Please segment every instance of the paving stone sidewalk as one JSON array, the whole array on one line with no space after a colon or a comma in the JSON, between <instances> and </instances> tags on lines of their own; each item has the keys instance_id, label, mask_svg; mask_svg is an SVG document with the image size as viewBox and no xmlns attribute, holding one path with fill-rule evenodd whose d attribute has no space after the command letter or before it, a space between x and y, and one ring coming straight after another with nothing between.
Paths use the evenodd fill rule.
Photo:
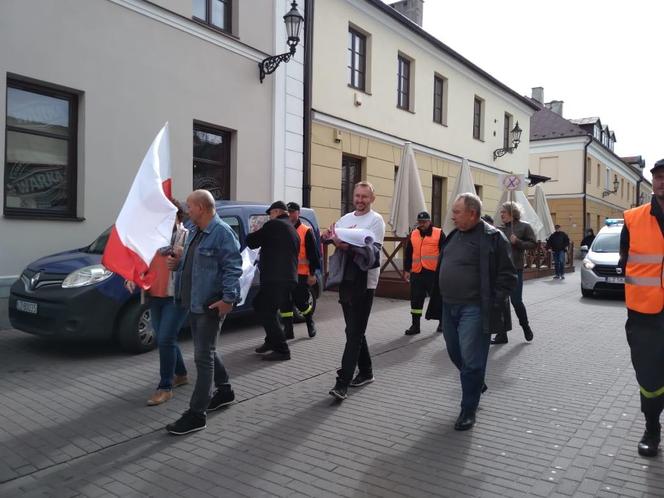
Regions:
<instances>
[{"instance_id":1,"label":"paving stone sidewalk","mask_svg":"<svg viewBox=\"0 0 664 498\"><path fill-rule=\"evenodd\" d=\"M293 360L281 363L262 362L252 351L262 340L261 328L247 320L226 325L220 343L239 403L208 417L208 430L179 438L167 435L162 427L185 411L192 386L179 387L173 400L159 407L144 406L157 380L157 353L131 357L107 345L77 346L47 343L14 330L0 332L0 496L345 496L608 496L664 496L664 458L645 459L636 455L636 444L643 431L637 389L624 336L624 303L617 299L581 299L577 274L563 281L543 280L526 282L524 293L535 335L534 343L525 343L519 327L510 333L510 344L492 347L485 393L474 430L460 434L452 429L460 398L458 375L449 360L435 323L427 322L421 335L408 338L402 334L409 323L408 302L376 298L369 326L369 341L377 382L352 391L347 401L337 405L328 395L343 348L343 319L334 294L325 294L317 312L319 336L308 340L304 324L296 327L296 340L291 341ZM185 360L194 375L192 343L189 338L182 343Z\"/></svg>"}]
</instances>

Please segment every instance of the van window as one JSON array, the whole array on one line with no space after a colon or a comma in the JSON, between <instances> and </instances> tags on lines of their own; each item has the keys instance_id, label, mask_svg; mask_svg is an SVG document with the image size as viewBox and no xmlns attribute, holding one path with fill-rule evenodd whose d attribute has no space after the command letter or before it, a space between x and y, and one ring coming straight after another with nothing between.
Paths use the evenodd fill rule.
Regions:
<instances>
[{"instance_id":1,"label":"van window","mask_svg":"<svg viewBox=\"0 0 664 498\"><path fill-rule=\"evenodd\" d=\"M593 252L600 253L619 253L620 233L599 233L593 243L591 248Z\"/></svg>"},{"instance_id":2,"label":"van window","mask_svg":"<svg viewBox=\"0 0 664 498\"><path fill-rule=\"evenodd\" d=\"M240 222L238 218L234 216L228 216L220 218L231 227L236 234L238 238L238 240L242 240L241 235Z\"/></svg>"},{"instance_id":3,"label":"van window","mask_svg":"<svg viewBox=\"0 0 664 498\"><path fill-rule=\"evenodd\" d=\"M253 215L249 216L249 233L252 233L258 230L268 221L269 217L267 214L261 214L259 215Z\"/></svg>"}]
</instances>

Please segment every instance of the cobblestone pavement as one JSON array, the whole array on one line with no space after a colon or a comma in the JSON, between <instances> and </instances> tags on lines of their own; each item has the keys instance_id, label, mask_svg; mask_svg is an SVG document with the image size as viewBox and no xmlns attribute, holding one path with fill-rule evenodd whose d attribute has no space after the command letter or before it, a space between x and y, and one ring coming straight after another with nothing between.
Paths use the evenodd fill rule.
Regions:
<instances>
[{"instance_id":1,"label":"cobblestone pavement","mask_svg":"<svg viewBox=\"0 0 664 498\"><path fill-rule=\"evenodd\" d=\"M252 351L263 339L258 325L245 321L227 324L220 343L239 403L209 416L207 430L183 437L169 436L163 428L186 408L192 385L176 389L175 399L157 408L144 405L157 381L157 353L129 357L108 345L71 346L48 343L16 331L0 331L0 496L315 496L381 496L664 496L664 458L646 459L638 456L635 448L643 430L636 385L624 336L624 303L618 299L581 299L577 273L564 280L526 281L524 293L535 335L533 343L524 342L520 329L512 331L508 345L492 347L485 394L474 430L460 433L452 430L460 399L458 376L447 356L435 323L426 322L419 337L402 335L409 322L408 302L377 298L369 326L369 343L373 354L376 382L352 391L346 401L338 405L328 396L343 347L343 320L334 294L325 294L317 312L319 336L308 340L304 325L297 325L291 362L261 362ZM192 343L188 338L183 343L186 362L194 374Z\"/></svg>"}]
</instances>

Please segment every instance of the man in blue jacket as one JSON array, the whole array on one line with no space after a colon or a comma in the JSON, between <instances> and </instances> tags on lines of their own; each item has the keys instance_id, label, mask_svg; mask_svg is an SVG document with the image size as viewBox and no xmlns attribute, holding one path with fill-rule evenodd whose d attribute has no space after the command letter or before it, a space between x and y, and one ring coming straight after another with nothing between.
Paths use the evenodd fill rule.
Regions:
<instances>
[{"instance_id":1,"label":"man in blue jacket","mask_svg":"<svg viewBox=\"0 0 664 498\"><path fill-rule=\"evenodd\" d=\"M217 337L226 314L230 312L240 295L239 279L242 273L242 261L239 242L235 233L216 213L213 196L207 190L197 190L190 194L186 202L190 219L196 226L191 230L182 255L169 256L169 268L176 270L175 281L175 299L181 301L181 306L190 311L190 323L194 346L194 355L197 372L197 378L188 409L180 419L165 428L170 433L178 436L206 428L206 413L220 408L233 402L235 398L226 370L216 350ZM210 396L213 381L216 387L214 395Z\"/></svg>"}]
</instances>

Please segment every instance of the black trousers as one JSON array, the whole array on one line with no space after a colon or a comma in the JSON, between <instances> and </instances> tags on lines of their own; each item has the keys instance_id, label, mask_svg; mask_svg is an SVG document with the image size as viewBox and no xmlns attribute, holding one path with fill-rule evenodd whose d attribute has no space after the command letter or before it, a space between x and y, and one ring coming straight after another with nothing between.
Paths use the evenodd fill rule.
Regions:
<instances>
[{"instance_id":1,"label":"black trousers","mask_svg":"<svg viewBox=\"0 0 664 498\"><path fill-rule=\"evenodd\" d=\"M410 286L411 314L421 316L423 313L424 304L426 297L431 295L435 280L435 272L423 268L419 273L411 273L410 278Z\"/></svg>"},{"instance_id":2,"label":"black trousers","mask_svg":"<svg viewBox=\"0 0 664 498\"><path fill-rule=\"evenodd\" d=\"M340 299L345 321L346 342L342 359L341 369L337 371L339 383L347 387L352 379L357 367L362 374L372 375L372 363L365 335L373 301L374 289L367 289L361 292L353 292L351 297L347 299Z\"/></svg>"},{"instance_id":3,"label":"black trousers","mask_svg":"<svg viewBox=\"0 0 664 498\"><path fill-rule=\"evenodd\" d=\"M310 288L307 282L307 275L298 275L298 282L291 293L284 299L284 301L280 307L280 314L282 318L292 318L294 306L298 309L303 316L309 315L312 311L310 303Z\"/></svg>"},{"instance_id":4,"label":"black trousers","mask_svg":"<svg viewBox=\"0 0 664 498\"><path fill-rule=\"evenodd\" d=\"M285 353L290 353L289 348L284 335L284 332L279 323L277 313L278 310L291 293L296 283L286 282L280 283L261 283L259 291L253 301L253 305L260 318L266 333L265 342L271 346L274 351Z\"/></svg>"},{"instance_id":5,"label":"black trousers","mask_svg":"<svg viewBox=\"0 0 664 498\"><path fill-rule=\"evenodd\" d=\"M644 414L647 422L656 423L664 408L664 310L658 314L643 314L628 309L628 318L625 326L627 341L630 347L631 357L640 389L641 396L641 410Z\"/></svg>"}]
</instances>

